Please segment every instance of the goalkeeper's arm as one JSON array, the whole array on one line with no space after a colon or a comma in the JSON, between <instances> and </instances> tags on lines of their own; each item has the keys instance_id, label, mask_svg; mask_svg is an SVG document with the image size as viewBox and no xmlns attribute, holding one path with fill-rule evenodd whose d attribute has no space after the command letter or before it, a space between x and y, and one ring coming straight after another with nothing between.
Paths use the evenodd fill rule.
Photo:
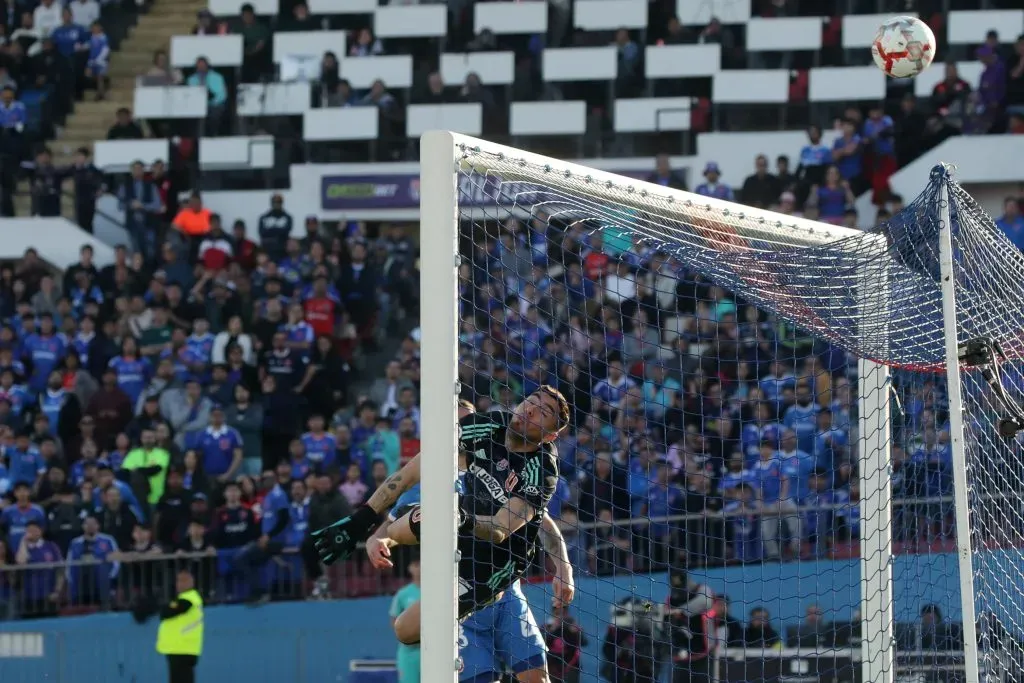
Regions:
<instances>
[{"instance_id":1,"label":"goalkeeper's arm","mask_svg":"<svg viewBox=\"0 0 1024 683\"><path fill-rule=\"evenodd\" d=\"M387 478L376 490L367 501L366 505L372 509L378 514L382 515L394 505L402 494L420 481L420 454L418 454L413 458L397 472Z\"/></svg>"},{"instance_id":2,"label":"goalkeeper's arm","mask_svg":"<svg viewBox=\"0 0 1024 683\"><path fill-rule=\"evenodd\" d=\"M565 606L572 602L575 590L573 571L569 558L567 546L556 522L544 510L542 520L540 538L546 554L553 561L555 572L552 583L556 605Z\"/></svg>"}]
</instances>

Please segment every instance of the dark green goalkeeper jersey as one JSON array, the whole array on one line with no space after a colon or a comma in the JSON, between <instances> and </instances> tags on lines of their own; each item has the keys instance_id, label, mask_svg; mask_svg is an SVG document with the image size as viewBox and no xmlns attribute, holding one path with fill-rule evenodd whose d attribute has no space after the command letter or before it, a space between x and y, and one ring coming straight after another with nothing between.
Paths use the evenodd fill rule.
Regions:
<instances>
[{"instance_id":1,"label":"dark green goalkeeper jersey","mask_svg":"<svg viewBox=\"0 0 1024 683\"><path fill-rule=\"evenodd\" d=\"M544 444L534 452L517 452L508 450L505 441L511 413L476 413L460 419L460 446L465 454L467 465L463 503L466 509L478 516L493 516L513 497L521 498L531 505L538 513L504 543L499 545L473 538L460 538L460 547L470 548L477 564L487 564L495 572L516 574L515 579L529 566L541 524L542 514L555 492L558 478L557 451L552 444ZM478 566L473 574L479 579L483 568Z\"/></svg>"}]
</instances>

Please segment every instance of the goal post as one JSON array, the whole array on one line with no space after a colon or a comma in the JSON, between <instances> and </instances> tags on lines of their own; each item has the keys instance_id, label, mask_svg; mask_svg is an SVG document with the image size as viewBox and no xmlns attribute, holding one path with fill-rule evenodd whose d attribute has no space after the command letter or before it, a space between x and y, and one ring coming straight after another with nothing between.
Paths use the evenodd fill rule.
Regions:
<instances>
[{"instance_id":1,"label":"goal post","mask_svg":"<svg viewBox=\"0 0 1024 683\"><path fill-rule=\"evenodd\" d=\"M968 486L981 452L966 442L994 437L993 401L973 372L961 379L957 335L993 335L995 327L964 329L962 317L983 299L977 288L958 301L953 293L965 269L953 228L964 229L964 216L950 215L952 200L966 198L944 171L888 230L863 232L720 201L445 131L433 131L421 138L422 557L422 678L427 683L450 683L459 675L456 566L457 396L474 394L488 410L500 410L545 370L545 352L569 359L548 371L567 387L601 387L588 414L573 415L571 446L578 451L577 429L593 441L587 466L575 464L562 532L580 548L578 624L595 645L583 652L580 667L586 680L606 679L600 641L619 627L624 611L648 625L659 681L698 665L679 654L681 627L649 609L651 600L674 600L668 577L683 569L700 588L753 612L764 603L785 614L782 651L713 642L714 674L719 681L768 679L770 667L827 667L847 656L858 681L894 681L901 664L896 648L964 653L949 663L967 683L979 682L974 586L988 586L988 609L1007 623L1017 596L996 596L998 568L1014 567L1013 559L977 563ZM716 497L700 490L702 476L722 485L730 459L740 458L753 474L699 513L667 507L670 514L639 523L612 516L583 521L582 498L604 449L611 452L612 469L628 474L631 511L643 518L652 507L632 482L658 481L659 466L673 468L685 501ZM740 500L753 486L765 494L765 472L777 463L792 463L781 481L811 483L809 501L780 499L753 509ZM682 379L677 390L664 390L682 405L662 406L661 425L632 435L632 420L655 422L647 409L647 372L667 369ZM809 646L796 623L796 612L814 607L837 624L828 645ZM688 300L653 322L639 309L662 297L666 262L686 274L668 297ZM963 625L958 638L935 639L923 616L937 601ZM526 320L540 306L566 321L561 330ZM809 384L813 405L792 419L782 417ZM618 346L642 327L657 350ZM710 447L694 429L718 429L716 420L732 423L733 433L715 434ZM627 378L610 390L610 366L627 358ZM610 273L598 282L572 280L594 264ZM721 340L743 324L742 355ZM849 423L840 430L824 418L810 428L805 421L842 413ZM460 386L460 362L464 381L488 373L488 388ZM735 355L719 376L708 376L709 362L720 370L722 352ZM602 257L580 264L581 240ZM767 427L755 414L764 406L779 411ZM740 429L749 423L764 431L750 444ZM743 365L760 367L766 376L736 377ZM792 459L812 446L810 471ZM628 307L609 281L633 289ZM726 607L717 601L706 613L715 625ZM852 405L829 399L845 390L856 392ZM921 619L901 646L900 625ZM941 580L950 561L956 575L934 587L920 583ZM724 396L726 384L752 393ZM683 429L665 426L670 409ZM542 331L532 339L522 330L532 324ZM629 607L631 594L646 612ZM530 600L537 611L551 602Z\"/></svg>"}]
</instances>

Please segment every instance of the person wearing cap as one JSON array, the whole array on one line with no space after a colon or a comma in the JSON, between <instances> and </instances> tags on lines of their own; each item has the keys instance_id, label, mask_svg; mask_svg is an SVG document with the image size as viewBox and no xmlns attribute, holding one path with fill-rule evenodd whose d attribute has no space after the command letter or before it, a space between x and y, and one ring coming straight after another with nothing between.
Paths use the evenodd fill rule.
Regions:
<instances>
[{"instance_id":1,"label":"person wearing cap","mask_svg":"<svg viewBox=\"0 0 1024 683\"><path fill-rule=\"evenodd\" d=\"M163 494L167 470L170 463L170 455L167 451L156 444L155 432L150 429L143 429L140 436L140 445L128 453L121 466L122 471L130 473L132 488L151 505L157 504Z\"/></svg>"},{"instance_id":2,"label":"person wearing cap","mask_svg":"<svg viewBox=\"0 0 1024 683\"><path fill-rule=\"evenodd\" d=\"M261 216L258 223L258 231L261 247L273 262L284 258L286 245L293 228L293 218L284 208L284 200L280 194L274 194L271 199L271 209Z\"/></svg>"},{"instance_id":3,"label":"person wearing cap","mask_svg":"<svg viewBox=\"0 0 1024 683\"><path fill-rule=\"evenodd\" d=\"M204 634L203 598L195 587L195 579L187 568L177 572L175 579L176 597L160 610L160 624L157 635L156 648L157 652L165 656L168 664L168 683L195 683L195 669L203 650Z\"/></svg>"},{"instance_id":4,"label":"person wearing cap","mask_svg":"<svg viewBox=\"0 0 1024 683\"><path fill-rule=\"evenodd\" d=\"M704 169L703 174L705 178L705 182L698 185L694 190L696 194L728 201L734 201L734 197L733 192L730 186L724 183L720 182L721 170L717 162L713 161L708 161Z\"/></svg>"}]
</instances>

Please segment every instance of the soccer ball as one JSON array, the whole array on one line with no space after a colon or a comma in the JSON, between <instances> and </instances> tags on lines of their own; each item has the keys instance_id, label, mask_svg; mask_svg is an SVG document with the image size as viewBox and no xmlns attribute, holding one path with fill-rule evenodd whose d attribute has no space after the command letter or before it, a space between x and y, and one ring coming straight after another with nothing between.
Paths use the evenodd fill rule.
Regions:
<instances>
[{"instance_id":1,"label":"soccer ball","mask_svg":"<svg viewBox=\"0 0 1024 683\"><path fill-rule=\"evenodd\" d=\"M935 38L931 29L920 19L907 16L900 16L888 20L880 26L871 47L873 59L878 67L891 77L898 78L909 78L917 75L931 64L935 55Z\"/></svg>"}]
</instances>

